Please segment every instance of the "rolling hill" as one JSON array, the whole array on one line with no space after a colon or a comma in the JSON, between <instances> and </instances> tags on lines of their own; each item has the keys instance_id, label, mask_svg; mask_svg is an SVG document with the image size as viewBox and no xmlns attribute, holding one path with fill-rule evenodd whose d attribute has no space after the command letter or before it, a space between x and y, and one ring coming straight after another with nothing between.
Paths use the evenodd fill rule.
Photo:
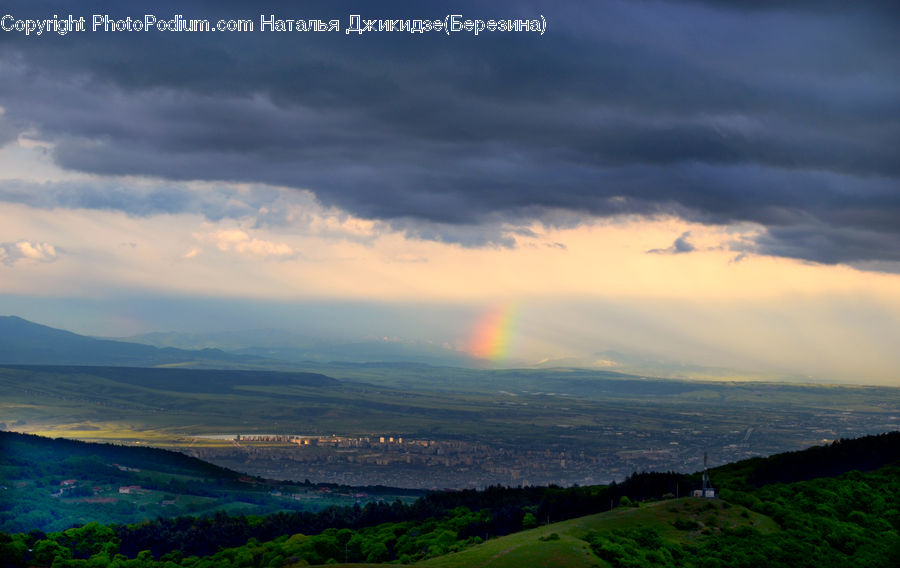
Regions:
<instances>
[{"instance_id":1,"label":"rolling hill","mask_svg":"<svg viewBox=\"0 0 900 568\"><path fill-rule=\"evenodd\" d=\"M82 567L114 564L123 568L152 568L233 566L251 568L317 565L380 566L387 562L434 568L479 567L492 568L554 566L619 568L641 566L704 568L709 567L892 567L900 561L900 523L895 498L900 490L900 469L891 450L899 434L890 433L773 457L769 462L750 460L712 470L723 490L718 499L676 498L664 493L673 481L689 483L688 477L674 474L638 474L616 487L491 488L480 491L430 493L411 504L383 503L328 509L319 514L297 513L245 517L221 514L204 518L158 519L133 525L101 525L94 523L56 533L0 534L0 556L8 567L60 565ZM745 481L772 463L799 465L806 480L745 488ZM849 470L839 476L808 477L829 460L850 460L832 468ZM853 470L856 464L866 469L880 465L867 457L872 451L881 456L881 467L868 471ZM614 509L580 515L585 509L606 510L611 496L620 496ZM561 522L542 521L551 509Z\"/></svg>"},{"instance_id":2,"label":"rolling hill","mask_svg":"<svg viewBox=\"0 0 900 568\"><path fill-rule=\"evenodd\" d=\"M590 568L598 565L598 558L592 549L592 542L618 531L642 531L646 534L656 534L661 540L679 545L695 543L704 536L743 529L754 530L761 534L771 534L779 530L778 524L766 516L720 500L705 500L698 497L654 502L638 507L620 507L611 511L550 524L488 541L460 552L441 556L422 562L421 565L436 568L478 567L491 568L517 568L523 566L561 566Z\"/></svg>"},{"instance_id":3,"label":"rolling hill","mask_svg":"<svg viewBox=\"0 0 900 568\"><path fill-rule=\"evenodd\" d=\"M331 484L279 482L255 478L176 452L155 448L92 443L0 431L0 532L16 532L61 530L90 522L113 523L135 523L163 516L228 514L263 514L281 511L317 511L333 505L350 506L371 501L401 498L409 501L423 493L419 491L371 487L353 488Z\"/></svg>"}]
</instances>

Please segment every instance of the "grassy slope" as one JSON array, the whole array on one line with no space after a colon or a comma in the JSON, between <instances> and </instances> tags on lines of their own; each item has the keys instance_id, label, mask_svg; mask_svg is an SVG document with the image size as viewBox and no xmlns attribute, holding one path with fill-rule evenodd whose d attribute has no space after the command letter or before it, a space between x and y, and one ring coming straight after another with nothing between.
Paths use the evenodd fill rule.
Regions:
<instances>
[{"instance_id":1,"label":"grassy slope","mask_svg":"<svg viewBox=\"0 0 900 568\"><path fill-rule=\"evenodd\" d=\"M461 552L428 560L420 565L437 568L476 567L495 568L529 566L589 567L606 565L591 550L584 538L589 531L611 531L618 528L649 527L656 529L663 538L675 542L704 538L701 534L713 512L717 518L716 527L708 527L715 533L722 527L734 528L748 526L765 533L778 530L777 524L769 518L721 500L710 501L696 498L688 498L646 504L638 508L622 507L608 512L551 524L489 541ZM671 525L677 518L695 521L701 526L695 531L679 531ZM553 533L559 535L559 540L539 540ZM745 511L748 515L747 519L740 515Z\"/></svg>"}]
</instances>

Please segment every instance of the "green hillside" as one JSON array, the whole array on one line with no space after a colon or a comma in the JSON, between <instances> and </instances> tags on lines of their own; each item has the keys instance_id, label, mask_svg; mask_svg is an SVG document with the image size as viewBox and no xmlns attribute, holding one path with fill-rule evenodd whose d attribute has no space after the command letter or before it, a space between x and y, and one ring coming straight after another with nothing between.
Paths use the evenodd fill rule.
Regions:
<instances>
[{"instance_id":1,"label":"green hillside","mask_svg":"<svg viewBox=\"0 0 900 568\"><path fill-rule=\"evenodd\" d=\"M412 503L374 503L361 507L333 508L314 515L304 513L196 518L161 519L130 525L102 525L95 523L55 533L0 534L0 555L4 567L74 567L117 566L122 568L288 567L356 562L355 567L396 563L427 567L611 566L617 568L645 566L702 568L717 567L892 567L900 564L900 508L900 466L891 460L896 433L859 439L774 457L766 461L752 460L713 471L723 489L719 499L658 497L674 480L689 485L688 478L674 474L638 474L612 487L490 488L484 491L441 492L427 495ZM809 477L811 469L838 457L852 460L839 467L851 468L855 459L865 466L872 452L892 464L864 472L852 469L840 475L786 483L774 482L755 487L745 484L772 463L792 464L793 473ZM616 495L619 506L607 512L577 516L577 511L603 509ZM537 527L551 513L555 518L576 517Z\"/></svg>"},{"instance_id":2,"label":"green hillside","mask_svg":"<svg viewBox=\"0 0 900 568\"><path fill-rule=\"evenodd\" d=\"M589 567L598 565L598 558L591 548L591 542L606 538L618 531L636 531L653 532L665 541L677 544L692 543L729 531L747 528L766 534L778 531L778 525L768 517L720 500L708 500L697 498L686 498L677 500L666 500L635 507L621 507L611 511L547 525L489 541L461 552L423 561L422 566L440 568L473 567L498 568L528 566L550 566Z\"/></svg>"},{"instance_id":3,"label":"green hillside","mask_svg":"<svg viewBox=\"0 0 900 568\"><path fill-rule=\"evenodd\" d=\"M318 511L331 506L350 506L360 503L401 498L410 501L422 492L379 488L355 488L319 484L276 482L254 478L175 452L146 447L127 447L48 438L0 431L0 532L48 531L61 530L93 521L104 523L131 523L163 517L183 515L208 515L220 512L232 514L263 514L281 511Z\"/></svg>"}]
</instances>

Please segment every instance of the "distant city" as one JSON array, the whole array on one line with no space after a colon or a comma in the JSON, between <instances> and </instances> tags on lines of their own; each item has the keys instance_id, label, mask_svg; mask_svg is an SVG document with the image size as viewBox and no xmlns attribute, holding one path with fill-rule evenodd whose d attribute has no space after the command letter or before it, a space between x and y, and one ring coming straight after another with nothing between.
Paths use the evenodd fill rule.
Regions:
<instances>
[{"instance_id":1,"label":"distant city","mask_svg":"<svg viewBox=\"0 0 900 568\"><path fill-rule=\"evenodd\" d=\"M195 438L231 443L211 446L192 446L175 448L195 457L252 474L274 479L308 480L353 485L381 485L427 489L483 487L491 485L519 486L556 484L565 485L603 484L622 480L633 472L650 471L696 472L703 468L703 452L709 452L712 466L833 441L900 428L900 416L886 416L848 411L840 411L774 419L771 423L722 433L703 425L660 431L625 429L608 426L597 429L592 444L586 449L574 441L585 433L549 444L486 443L454 439L428 440L393 435L358 436L282 434L263 433L204 435Z\"/></svg>"}]
</instances>

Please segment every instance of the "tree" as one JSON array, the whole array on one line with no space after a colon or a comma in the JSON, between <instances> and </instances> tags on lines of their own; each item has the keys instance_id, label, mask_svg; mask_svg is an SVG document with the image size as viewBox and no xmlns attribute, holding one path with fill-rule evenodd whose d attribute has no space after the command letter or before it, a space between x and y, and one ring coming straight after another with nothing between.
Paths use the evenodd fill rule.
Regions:
<instances>
[{"instance_id":1,"label":"tree","mask_svg":"<svg viewBox=\"0 0 900 568\"><path fill-rule=\"evenodd\" d=\"M60 545L54 540L47 539L37 542L34 548L33 557L34 564L48 566L52 565L56 558L71 559L71 554L70 550Z\"/></svg>"},{"instance_id":2,"label":"tree","mask_svg":"<svg viewBox=\"0 0 900 568\"><path fill-rule=\"evenodd\" d=\"M524 515L523 519L522 524L523 529L529 529L537 527L538 523L536 517L531 513L529 512Z\"/></svg>"}]
</instances>

